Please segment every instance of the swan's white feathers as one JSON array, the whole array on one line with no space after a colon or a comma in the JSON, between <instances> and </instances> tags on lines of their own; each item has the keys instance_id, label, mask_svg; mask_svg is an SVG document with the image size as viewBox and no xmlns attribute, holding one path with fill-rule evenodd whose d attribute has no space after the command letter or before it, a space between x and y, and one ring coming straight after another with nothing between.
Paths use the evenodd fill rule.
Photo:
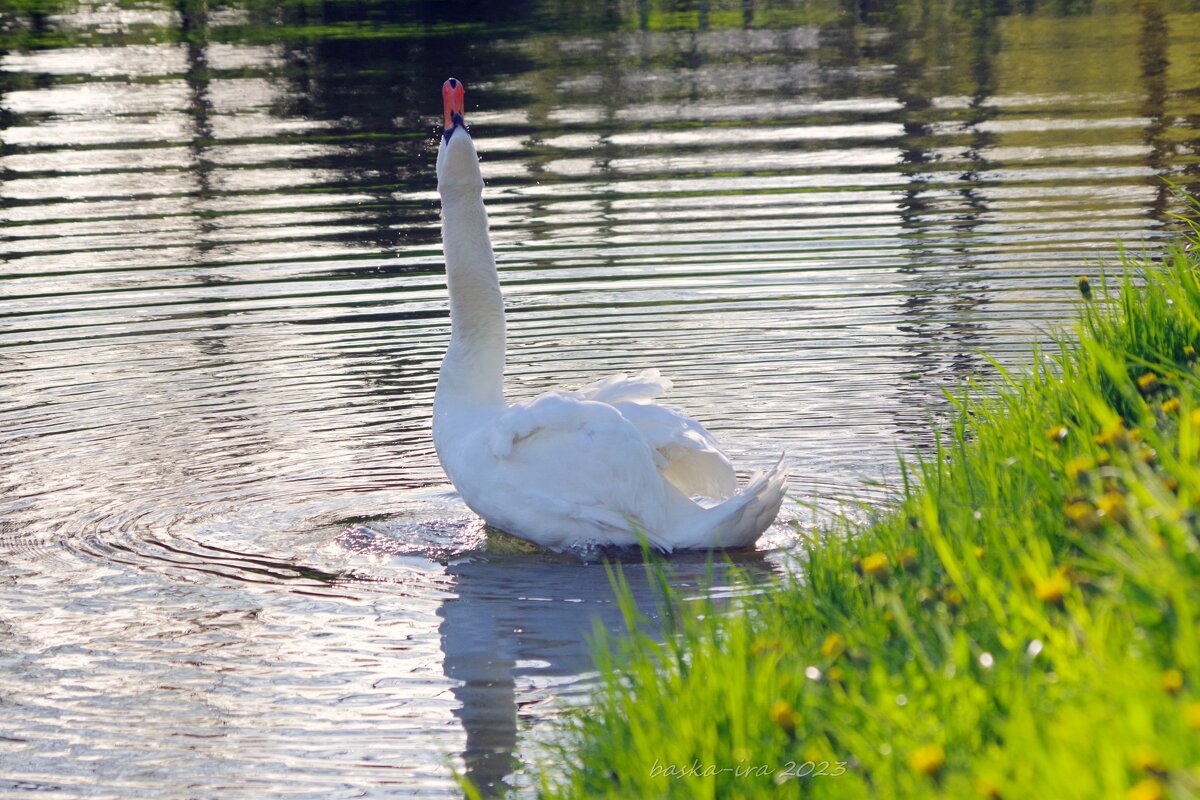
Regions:
<instances>
[{"instance_id":1,"label":"swan's white feathers","mask_svg":"<svg viewBox=\"0 0 1200 800\"><path fill-rule=\"evenodd\" d=\"M620 374L586 386L575 392L580 398L611 404L637 428L655 453L656 463L664 476L687 496L720 499L731 497L737 491L737 478L732 464L710 433L696 420L675 409L651 402L670 390L671 382L656 369L648 369L632 377Z\"/></svg>"},{"instance_id":2,"label":"swan's white feathers","mask_svg":"<svg viewBox=\"0 0 1200 800\"><path fill-rule=\"evenodd\" d=\"M612 428L625 429L624 420L607 404L582 401L571 393L553 390L527 401L515 403L496 421L491 432L489 444L492 451L498 458L509 458L517 444L539 432L573 433L583 430L589 437Z\"/></svg>"},{"instance_id":3,"label":"swan's white feathers","mask_svg":"<svg viewBox=\"0 0 1200 800\"><path fill-rule=\"evenodd\" d=\"M582 500L536 490L529 490L510 495L510 526L504 529L528 532L539 544L559 551L573 545L588 545L592 544L626 546L638 546L640 534L651 546L668 553L673 549L672 543L635 516L621 514L602 505L590 504Z\"/></svg>"},{"instance_id":4,"label":"swan's white feathers","mask_svg":"<svg viewBox=\"0 0 1200 800\"><path fill-rule=\"evenodd\" d=\"M622 402L615 405L618 411L635 426L649 445L654 449L657 463L662 474L687 496L720 499L732 496L737 491L737 478L732 464L709 433L695 420L675 410L660 405L647 403Z\"/></svg>"},{"instance_id":5,"label":"swan's white feathers","mask_svg":"<svg viewBox=\"0 0 1200 800\"><path fill-rule=\"evenodd\" d=\"M558 548L577 540L636 545L635 528L657 547L670 551L671 545L661 536L669 503L651 448L636 427L611 405L580 399L569 392L550 392L510 407L491 425L487 435L488 451L500 463L488 472L487 501L478 509L487 519L504 519L506 529L538 532L537 541Z\"/></svg>"},{"instance_id":6,"label":"swan's white feathers","mask_svg":"<svg viewBox=\"0 0 1200 800\"><path fill-rule=\"evenodd\" d=\"M669 392L672 387L671 381L663 377L658 369L646 369L631 378L625 373L618 374L583 387L576 392L581 398L611 404L625 401L640 402L653 400Z\"/></svg>"}]
</instances>

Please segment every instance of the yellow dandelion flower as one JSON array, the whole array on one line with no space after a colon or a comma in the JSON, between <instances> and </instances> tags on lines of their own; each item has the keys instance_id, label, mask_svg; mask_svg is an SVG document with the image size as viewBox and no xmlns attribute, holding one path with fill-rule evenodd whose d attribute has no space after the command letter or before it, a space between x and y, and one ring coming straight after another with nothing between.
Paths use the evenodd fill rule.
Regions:
<instances>
[{"instance_id":1,"label":"yellow dandelion flower","mask_svg":"<svg viewBox=\"0 0 1200 800\"><path fill-rule=\"evenodd\" d=\"M1128 517L1126 504L1124 496L1120 493L1115 491L1109 491L1102 496L1097 503L1097 509L1101 514L1117 523L1122 523L1126 521Z\"/></svg>"},{"instance_id":2,"label":"yellow dandelion flower","mask_svg":"<svg viewBox=\"0 0 1200 800\"><path fill-rule=\"evenodd\" d=\"M977 560L982 560L985 555L985 549L981 546L974 546L974 554Z\"/></svg>"},{"instance_id":3,"label":"yellow dandelion flower","mask_svg":"<svg viewBox=\"0 0 1200 800\"><path fill-rule=\"evenodd\" d=\"M863 558L861 562L861 567L864 574L872 578L879 580L887 578L890 572L889 563L886 555L881 552L875 552Z\"/></svg>"},{"instance_id":4,"label":"yellow dandelion flower","mask_svg":"<svg viewBox=\"0 0 1200 800\"><path fill-rule=\"evenodd\" d=\"M1160 386L1158 376L1153 372L1148 372L1137 378L1137 384L1140 390L1145 394L1150 394L1156 391Z\"/></svg>"},{"instance_id":5,"label":"yellow dandelion flower","mask_svg":"<svg viewBox=\"0 0 1200 800\"><path fill-rule=\"evenodd\" d=\"M846 640L841 634L836 632L828 635L825 639L820 648L822 655L829 659L836 659L846 649Z\"/></svg>"},{"instance_id":6,"label":"yellow dandelion flower","mask_svg":"<svg viewBox=\"0 0 1200 800\"><path fill-rule=\"evenodd\" d=\"M772 722L784 730L790 736L794 735L796 723L795 711L792 705L786 700L778 698L770 708L769 715Z\"/></svg>"},{"instance_id":7,"label":"yellow dandelion flower","mask_svg":"<svg viewBox=\"0 0 1200 800\"><path fill-rule=\"evenodd\" d=\"M1085 477L1088 471L1094 468L1095 465L1093 459L1085 455L1081 455L1072 458L1065 463L1064 470L1068 477L1074 480L1078 480Z\"/></svg>"},{"instance_id":8,"label":"yellow dandelion flower","mask_svg":"<svg viewBox=\"0 0 1200 800\"><path fill-rule=\"evenodd\" d=\"M1166 769L1161 756L1157 750L1149 745L1138 745L1129 755L1129 762L1133 769L1140 771L1147 771L1157 773L1165 773Z\"/></svg>"},{"instance_id":9,"label":"yellow dandelion flower","mask_svg":"<svg viewBox=\"0 0 1200 800\"><path fill-rule=\"evenodd\" d=\"M1182 690L1184 683L1184 676L1181 670L1174 668L1169 668L1162 673L1161 678L1161 686L1163 690L1170 694L1177 694Z\"/></svg>"},{"instance_id":10,"label":"yellow dandelion flower","mask_svg":"<svg viewBox=\"0 0 1200 800\"><path fill-rule=\"evenodd\" d=\"M1125 429L1123 421L1119 418L1114 421L1107 424L1103 427L1100 434L1094 437L1094 442L1098 445L1104 447L1117 443L1123 443L1125 439Z\"/></svg>"},{"instance_id":11,"label":"yellow dandelion flower","mask_svg":"<svg viewBox=\"0 0 1200 800\"><path fill-rule=\"evenodd\" d=\"M910 753L908 757L908 764L914 772L931 777L937 775L945 765L945 753L943 747L937 744L929 744L920 747Z\"/></svg>"},{"instance_id":12,"label":"yellow dandelion flower","mask_svg":"<svg viewBox=\"0 0 1200 800\"><path fill-rule=\"evenodd\" d=\"M1056 443L1060 442L1066 438L1069 432L1067 426L1059 424L1051 427L1046 430L1046 435L1052 442Z\"/></svg>"},{"instance_id":13,"label":"yellow dandelion flower","mask_svg":"<svg viewBox=\"0 0 1200 800\"><path fill-rule=\"evenodd\" d=\"M1002 794L998 783L993 779L984 777L979 779L976 783L976 787L979 794L987 800L1001 800Z\"/></svg>"},{"instance_id":14,"label":"yellow dandelion flower","mask_svg":"<svg viewBox=\"0 0 1200 800\"><path fill-rule=\"evenodd\" d=\"M1174 397L1162 402L1161 409L1165 414L1174 414L1178 412L1180 408L1180 400L1178 397Z\"/></svg>"},{"instance_id":15,"label":"yellow dandelion flower","mask_svg":"<svg viewBox=\"0 0 1200 800\"><path fill-rule=\"evenodd\" d=\"M1060 568L1046 578L1035 582L1034 589L1035 598L1048 605L1060 605L1071 586L1069 579Z\"/></svg>"},{"instance_id":16,"label":"yellow dandelion flower","mask_svg":"<svg viewBox=\"0 0 1200 800\"><path fill-rule=\"evenodd\" d=\"M918 565L917 552L915 548L909 547L901 551L898 558L898 563L903 569L911 571L915 569Z\"/></svg>"},{"instance_id":17,"label":"yellow dandelion flower","mask_svg":"<svg viewBox=\"0 0 1200 800\"><path fill-rule=\"evenodd\" d=\"M1129 800L1162 800L1165 796L1165 791L1161 782L1154 778L1145 778L1130 788L1127 796Z\"/></svg>"},{"instance_id":18,"label":"yellow dandelion flower","mask_svg":"<svg viewBox=\"0 0 1200 800\"><path fill-rule=\"evenodd\" d=\"M953 608L958 608L963 604L964 600L963 596L959 590L954 587L949 587L943 593L942 598L947 605Z\"/></svg>"},{"instance_id":19,"label":"yellow dandelion flower","mask_svg":"<svg viewBox=\"0 0 1200 800\"><path fill-rule=\"evenodd\" d=\"M1098 521L1093 506L1085 500L1076 500L1065 503L1064 512L1071 525L1081 530L1090 530L1097 526Z\"/></svg>"}]
</instances>

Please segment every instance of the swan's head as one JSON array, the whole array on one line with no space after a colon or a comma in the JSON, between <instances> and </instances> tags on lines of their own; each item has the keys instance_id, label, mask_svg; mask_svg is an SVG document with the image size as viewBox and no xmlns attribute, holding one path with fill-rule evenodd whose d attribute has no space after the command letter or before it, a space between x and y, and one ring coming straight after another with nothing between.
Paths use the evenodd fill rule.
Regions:
<instances>
[{"instance_id":1,"label":"swan's head","mask_svg":"<svg viewBox=\"0 0 1200 800\"><path fill-rule=\"evenodd\" d=\"M444 128L439 147L437 162L438 189L445 200L447 192L458 193L469 191L481 192L483 184L476 150L463 119L465 92L462 82L450 77L443 85L444 117Z\"/></svg>"}]
</instances>

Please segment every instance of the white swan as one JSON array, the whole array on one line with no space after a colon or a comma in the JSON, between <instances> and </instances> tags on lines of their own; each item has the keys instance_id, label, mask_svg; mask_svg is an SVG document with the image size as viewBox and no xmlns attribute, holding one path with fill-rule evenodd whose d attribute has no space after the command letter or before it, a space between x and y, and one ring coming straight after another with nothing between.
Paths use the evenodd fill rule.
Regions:
<instances>
[{"instance_id":1,"label":"white swan","mask_svg":"<svg viewBox=\"0 0 1200 800\"><path fill-rule=\"evenodd\" d=\"M451 341L441 367L434 400L433 439L442 466L468 506L492 526L556 551L575 545L636 545L641 534L657 549L746 547L753 544L777 516L787 483L781 459L770 472L755 475L739 493L732 465L711 436L697 421L653 401L671 387L654 369L632 376L618 375L574 391L553 391L509 406L504 399L505 321L503 304L481 191L484 185L475 146L463 122L464 85L451 77L443 86L445 126L437 157L438 188L442 204L442 231L451 314ZM690 498L703 497L723 502L702 504Z\"/></svg>"}]
</instances>

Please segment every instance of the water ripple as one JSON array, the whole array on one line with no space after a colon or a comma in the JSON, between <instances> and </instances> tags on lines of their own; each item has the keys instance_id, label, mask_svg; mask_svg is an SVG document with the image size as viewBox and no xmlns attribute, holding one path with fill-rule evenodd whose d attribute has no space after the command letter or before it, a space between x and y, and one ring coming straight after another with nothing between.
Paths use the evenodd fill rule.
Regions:
<instances>
[{"instance_id":1,"label":"water ripple","mask_svg":"<svg viewBox=\"0 0 1200 800\"><path fill-rule=\"evenodd\" d=\"M1150 18L1104 8L1073 16L1015 14L978 29L947 16L925 41L900 17L815 22L789 6L770 19L749 2L747 27L657 31L634 15L617 28L566 21L550 9L528 33L492 19L482 40L453 26L414 27L407 4L369 4L375 23L332 17L312 29L234 5L211 10L87 2L42 21L57 38L0 54L0 398L0 734L1 792L49 791L60 796L454 796L451 764L487 787L533 785L513 757L530 762L553 720L584 697L591 678L588 633L623 626L602 560L627 553L546 554L483 527L445 484L428 433L433 387L449 333L433 165L443 53L470 53L469 118L479 149L510 324L509 377L513 397L653 366L675 381L670 400L707 422L747 472L787 450L795 498L758 549L714 566L712 595L732 603L735 567L765 581L790 564L786 554L817 514L863 515L888 502L896 452L920 451L947 410L940 391L990 371L984 353L1010 365L1028 358L1028 342L1073 313L1075 276L1113 262L1117 242L1155 249L1179 207L1162 177L1197 189L1199 14L1174 13L1161 31ZM703 556L677 557L675 584L698 596L709 568ZM656 590L637 565L623 565L637 599L653 618ZM3 34L37 33L26 20Z\"/></svg>"}]
</instances>

